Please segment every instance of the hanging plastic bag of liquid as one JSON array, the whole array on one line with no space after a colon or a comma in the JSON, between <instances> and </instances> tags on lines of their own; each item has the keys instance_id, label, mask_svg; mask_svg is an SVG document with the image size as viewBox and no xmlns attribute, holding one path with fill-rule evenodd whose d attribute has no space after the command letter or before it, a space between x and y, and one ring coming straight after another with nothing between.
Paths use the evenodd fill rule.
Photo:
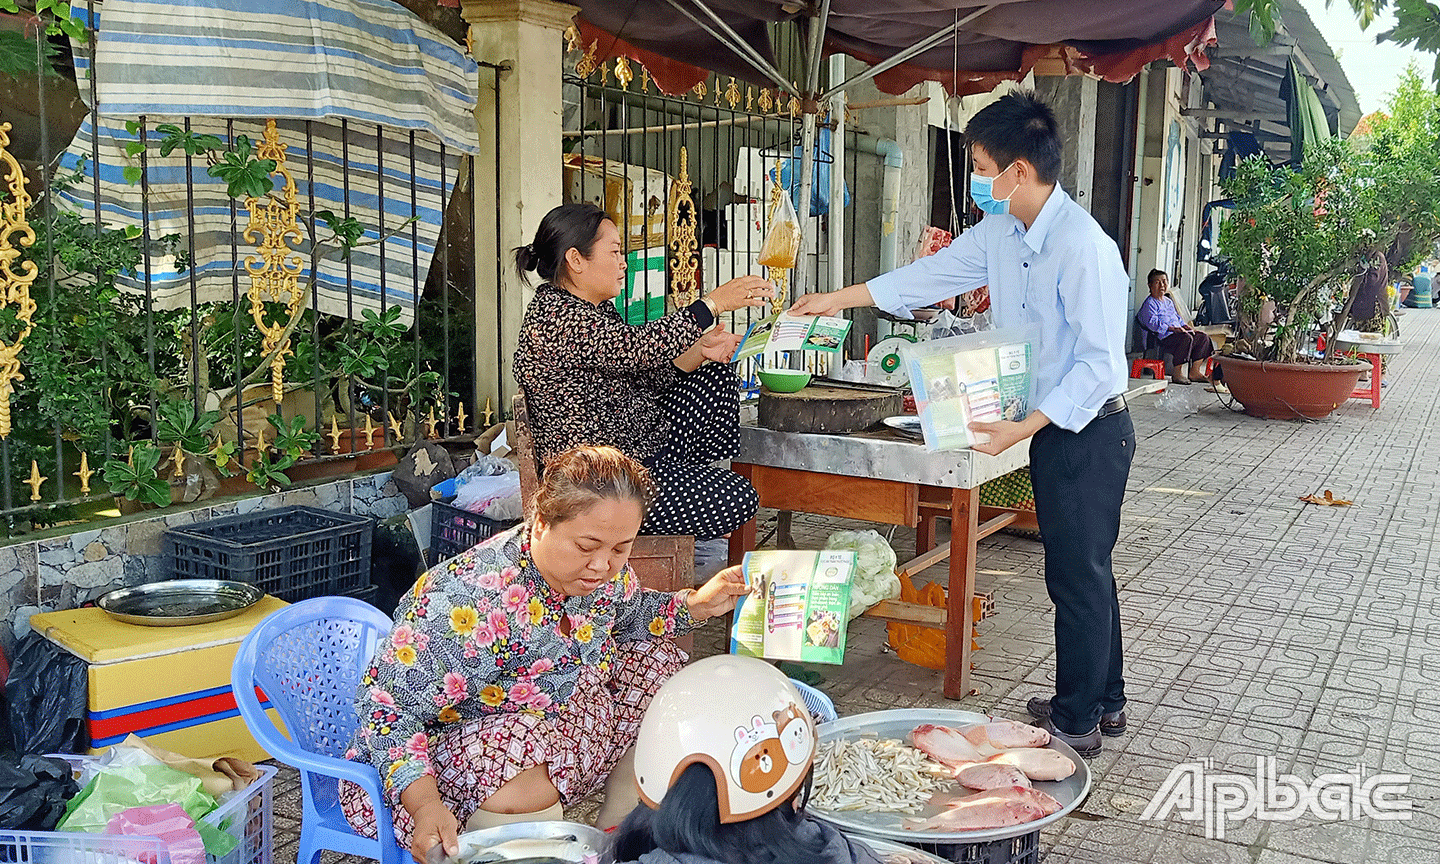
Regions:
<instances>
[{"instance_id":1,"label":"hanging plastic bag of liquid","mask_svg":"<svg viewBox=\"0 0 1440 864\"><path fill-rule=\"evenodd\" d=\"M757 260L759 266L786 269L792 269L797 264L800 242L800 225L793 206L788 195L781 195L771 219L770 224Z\"/></svg>"}]
</instances>

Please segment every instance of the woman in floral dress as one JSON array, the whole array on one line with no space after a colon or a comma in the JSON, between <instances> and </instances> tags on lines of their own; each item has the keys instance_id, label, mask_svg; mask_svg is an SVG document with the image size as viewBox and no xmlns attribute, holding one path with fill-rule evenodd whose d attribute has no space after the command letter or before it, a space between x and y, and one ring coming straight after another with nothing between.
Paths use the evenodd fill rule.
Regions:
<instances>
[{"instance_id":1,"label":"woman in floral dress","mask_svg":"<svg viewBox=\"0 0 1440 864\"><path fill-rule=\"evenodd\" d=\"M397 840L420 861L439 842L453 855L460 824L472 830L511 821L560 818L560 804L582 798L600 786L632 748L642 716L654 692L686 659L673 640L708 618L728 612L746 589L737 567L724 570L698 589L669 593L642 589L626 560L655 489L644 467L612 447L580 447L561 454L549 464L528 521L423 574L397 607L392 632L378 646L356 692L360 726L346 757L375 765L392 808ZM621 769L607 785L601 825L617 823L638 801L630 771ZM350 824L366 836L377 836L373 807L358 786L342 785L341 802Z\"/></svg>"}]
</instances>

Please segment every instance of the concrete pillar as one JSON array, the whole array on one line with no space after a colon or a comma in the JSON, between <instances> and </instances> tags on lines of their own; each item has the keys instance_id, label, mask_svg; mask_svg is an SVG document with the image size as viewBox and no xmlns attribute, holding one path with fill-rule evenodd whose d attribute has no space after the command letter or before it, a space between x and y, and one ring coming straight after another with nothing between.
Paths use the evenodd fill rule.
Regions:
<instances>
[{"instance_id":1,"label":"concrete pillar","mask_svg":"<svg viewBox=\"0 0 1440 864\"><path fill-rule=\"evenodd\" d=\"M1059 183L1088 213L1093 193L1095 159L1097 83L1094 79L1082 76L1035 76L1036 94L1050 106L1056 117L1064 147Z\"/></svg>"},{"instance_id":2,"label":"concrete pillar","mask_svg":"<svg viewBox=\"0 0 1440 864\"><path fill-rule=\"evenodd\" d=\"M478 62L500 66L491 89L483 68L476 117L482 151L474 161L476 285L475 319L476 405L478 411L489 399L497 412L508 415L510 400L517 388L511 370L520 322L534 290L524 285L514 273L510 250L530 242L543 215L562 202L562 35L578 8L551 0L461 0L461 12L468 25L472 54Z\"/></svg>"},{"instance_id":3,"label":"concrete pillar","mask_svg":"<svg viewBox=\"0 0 1440 864\"><path fill-rule=\"evenodd\" d=\"M1170 270L1172 265L1165 258L1169 248L1164 239L1165 155L1169 122L1172 113L1168 96L1171 91L1169 69L1151 69L1146 73L1145 86L1144 114L1140 119L1138 145L1141 149L1137 202L1139 212L1134 233L1134 270L1131 274L1134 283L1132 309L1137 309L1147 293L1146 276L1151 269Z\"/></svg>"}]
</instances>

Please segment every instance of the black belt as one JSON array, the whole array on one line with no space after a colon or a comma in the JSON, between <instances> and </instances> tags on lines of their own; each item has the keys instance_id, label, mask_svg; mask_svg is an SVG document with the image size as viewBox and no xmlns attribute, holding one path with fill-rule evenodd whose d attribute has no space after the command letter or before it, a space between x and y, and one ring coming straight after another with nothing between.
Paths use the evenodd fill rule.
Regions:
<instances>
[{"instance_id":1,"label":"black belt","mask_svg":"<svg viewBox=\"0 0 1440 864\"><path fill-rule=\"evenodd\" d=\"M1122 394L1118 394L1109 398L1104 404L1096 415L1096 419L1102 418L1128 410L1126 400Z\"/></svg>"}]
</instances>

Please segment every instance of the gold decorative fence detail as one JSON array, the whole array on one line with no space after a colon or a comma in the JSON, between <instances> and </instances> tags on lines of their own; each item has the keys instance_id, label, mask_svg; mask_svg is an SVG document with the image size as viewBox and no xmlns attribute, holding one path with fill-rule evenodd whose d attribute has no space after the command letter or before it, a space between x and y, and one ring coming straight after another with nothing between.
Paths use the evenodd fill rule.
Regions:
<instances>
[{"instance_id":1,"label":"gold decorative fence detail","mask_svg":"<svg viewBox=\"0 0 1440 864\"><path fill-rule=\"evenodd\" d=\"M697 300L700 292L697 277L699 263L698 256L697 220L692 194L692 184L689 176L687 147L681 146L679 154L679 172L670 189L668 213L672 258L671 286L677 308L684 308Z\"/></svg>"},{"instance_id":2,"label":"gold decorative fence detail","mask_svg":"<svg viewBox=\"0 0 1440 864\"><path fill-rule=\"evenodd\" d=\"M0 201L0 308L13 306L20 326L11 343L0 338L0 438L8 438L12 428L11 415L11 396L14 391L14 383L25 378L20 369L19 354L33 329L32 319L37 307L30 294L30 288L38 274L38 268L33 261L24 262L16 269L15 263L22 253L20 248L32 246L36 237L25 216L32 200L25 188L25 178L18 161L9 151L11 123L0 123L0 162L6 194Z\"/></svg>"},{"instance_id":3,"label":"gold decorative fence detail","mask_svg":"<svg viewBox=\"0 0 1440 864\"><path fill-rule=\"evenodd\" d=\"M256 147L257 158L275 160L276 168L271 174L283 179L279 197L272 195L246 198L250 221L243 233L245 240L255 245L258 255L247 255L244 264L252 282L248 292L252 316L264 338L263 346L270 359L272 395L278 411L283 396L284 372L287 356L292 354L287 324L296 317L304 295L299 279L305 264L295 248L305 235L298 222L297 187L286 165L286 145L280 143L275 121L270 119L266 124L264 138ZM266 301L286 304L286 319L282 322L267 322L264 305Z\"/></svg>"}]
</instances>

